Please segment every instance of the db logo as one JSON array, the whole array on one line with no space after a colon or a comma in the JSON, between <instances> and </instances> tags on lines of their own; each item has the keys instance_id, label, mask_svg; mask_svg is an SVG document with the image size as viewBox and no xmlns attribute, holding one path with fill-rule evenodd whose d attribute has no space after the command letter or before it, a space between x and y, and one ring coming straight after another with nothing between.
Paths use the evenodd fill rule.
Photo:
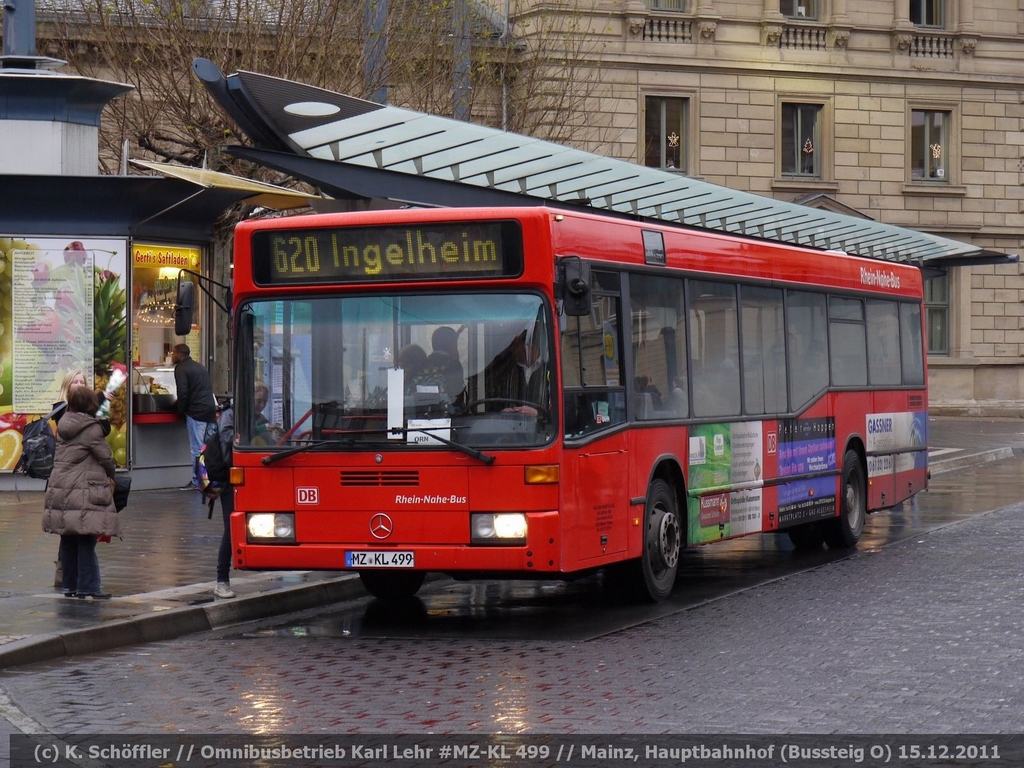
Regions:
<instances>
[{"instance_id":1,"label":"db logo","mask_svg":"<svg viewBox=\"0 0 1024 768\"><path fill-rule=\"evenodd\" d=\"M319 489L316 487L296 487L296 504L319 504Z\"/></svg>"},{"instance_id":2,"label":"db logo","mask_svg":"<svg viewBox=\"0 0 1024 768\"><path fill-rule=\"evenodd\" d=\"M770 432L766 434L767 440L767 453L770 455L777 453L777 437L776 433Z\"/></svg>"}]
</instances>

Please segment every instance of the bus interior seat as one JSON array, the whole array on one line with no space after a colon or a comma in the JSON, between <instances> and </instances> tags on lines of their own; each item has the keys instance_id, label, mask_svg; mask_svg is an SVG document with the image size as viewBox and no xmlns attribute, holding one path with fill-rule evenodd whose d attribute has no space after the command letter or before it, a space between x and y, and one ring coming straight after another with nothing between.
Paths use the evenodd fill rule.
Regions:
<instances>
[{"instance_id":1,"label":"bus interior seat","mask_svg":"<svg viewBox=\"0 0 1024 768\"><path fill-rule=\"evenodd\" d=\"M321 439L325 433L329 434L344 429L344 408L334 401L313 404L312 428L313 432L313 439Z\"/></svg>"},{"instance_id":2,"label":"bus interior seat","mask_svg":"<svg viewBox=\"0 0 1024 768\"><path fill-rule=\"evenodd\" d=\"M652 420L664 418L672 418L676 415L674 410L671 406L667 408L656 408L652 393L647 392L634 393L634 403L636 411L636 418L640 420Z\"/></svg>"}]
</instances>

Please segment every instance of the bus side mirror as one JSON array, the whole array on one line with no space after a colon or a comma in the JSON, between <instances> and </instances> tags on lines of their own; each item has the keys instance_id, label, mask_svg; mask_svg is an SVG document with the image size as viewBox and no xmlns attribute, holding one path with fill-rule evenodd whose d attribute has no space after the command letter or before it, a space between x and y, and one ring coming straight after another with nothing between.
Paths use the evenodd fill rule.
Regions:
<instances>
[{"instance_id":1,"label":"bus side mirror","mask_svg":"<svg viewBox=\"0 0 1024 768\"><path fill-rule=\"evenodd\" d=\"M577 257L573 256L562 259L559 269L560 275L560 296L563 300L564 313L569 316L584 316L590 313L591 309L590 288L590 265Z\"/></svg>"},{"instance_id":2,"label":"bus side mirror","mask_svg":"<svg viewBox=\"0 0 1024 768\"><path fill-rule=\"evenodd\" d=\"M191 332L193 317L194 291L195 285L191 282L182 280L179 275L178 287L174 312L174 320L175 336L186 336Z\"/></svg>"}]
</instances>

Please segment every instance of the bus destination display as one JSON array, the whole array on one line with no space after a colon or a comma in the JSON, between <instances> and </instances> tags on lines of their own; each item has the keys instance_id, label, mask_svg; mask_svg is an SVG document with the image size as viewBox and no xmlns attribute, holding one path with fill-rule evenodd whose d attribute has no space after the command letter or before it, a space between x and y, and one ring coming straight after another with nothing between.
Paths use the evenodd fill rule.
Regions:
<instances>
[{"instance_id":1,"label":"bus destination display","mask_svg":"<svg viewBox=\"0 0 1024 768\"><path fill-rule=\"evenodd\" d=\"M509 221L491 222L458 222L443 224L415 224L381 227L346 227L264 230L253 233L251 244L254 280L259 285L312 284L334 282L373 282L403 280L456 279L517 276L522 270L522 241L518 223Z\"/></svg>"}]
</instances>

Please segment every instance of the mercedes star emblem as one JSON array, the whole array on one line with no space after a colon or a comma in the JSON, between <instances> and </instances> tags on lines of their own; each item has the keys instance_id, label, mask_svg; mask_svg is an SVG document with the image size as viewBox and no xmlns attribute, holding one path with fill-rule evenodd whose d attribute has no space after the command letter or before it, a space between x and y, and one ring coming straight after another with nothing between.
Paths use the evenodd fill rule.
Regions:
<instances>
[{"instance_id":1,"label":"mercedes star emblem","mask_svg":"<svg viewBox=\"0 0 1024 768\"><path fill-rule=\"evenodd\" d=\"M393 523L391 519L387 514L380 513L375 515L371 518L369 526L371 534L378 539L384 539L390 536L393 530Z\"/></svg>"}]
</instances>

